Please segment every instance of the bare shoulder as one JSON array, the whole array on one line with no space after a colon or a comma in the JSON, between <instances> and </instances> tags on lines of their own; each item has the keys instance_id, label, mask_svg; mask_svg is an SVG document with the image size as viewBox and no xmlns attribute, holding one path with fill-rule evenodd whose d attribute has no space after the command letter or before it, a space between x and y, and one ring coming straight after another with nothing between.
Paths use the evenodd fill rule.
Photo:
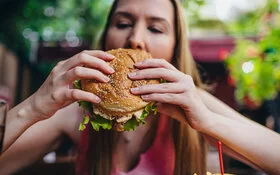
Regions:
<instances>
[{"instance_id":1,"label":"bare shoulder","mask_svg":"<svg viewBox=\"0 0 280 175\"><path fill-rule=\"evenodd\" d=\"M56 124L61 130L61 132L65 134L69 137L71 138L74 143L78 143L80 135L80 131L78 129L80 121L81 123L82 117L82 111L80 107L79 107L77 103L74 103L61 109L56 112L51 118L52 122Z\"/></svg>"}]
</instances>

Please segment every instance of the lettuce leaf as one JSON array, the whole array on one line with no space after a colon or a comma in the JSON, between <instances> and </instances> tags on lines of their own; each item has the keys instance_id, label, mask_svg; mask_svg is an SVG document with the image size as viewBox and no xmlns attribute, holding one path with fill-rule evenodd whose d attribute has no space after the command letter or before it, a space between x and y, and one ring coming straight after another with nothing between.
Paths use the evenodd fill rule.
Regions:
<instances>
[{"instance_id":1,"label":"lettuce leaf","mask_svg":"<svg viewBox=\"0 0 280 175\"><path fill-rule=\"evenodd\" d=\"M145 119L152 111L155 116L157 114L157 110L156 103L151 103L146 106L138 120L134 117L128 121L124 124L124 129L125 131L136 130L136 127L140 125L140 123L143 124L145 124Z\"/></svg>"},{"instance_id":2,"label":"lettuce leaf","mask_svg":"<svg viewBox=\"0 0 280 175\"><path fill-rule=\"evenodd\" d=\"M133 118L127 121L124 125L124 129L125 131L136 130L136 127L140 125L140 122L138 121L137 120L134 116Z\"/></svg>"},{"instance_id":3,"label":"lettuce leaf","mask_svg":"<svg viewBox=\"0 0 280 175\"><path fill-rule=\"evenodd\" d=\"M100 127L106 130L108 130L112 129L113 123L112 121L104 118L98 115L93 114L95 115L93 115L93 120L90 121L91 124L94 130L99 131L100 129Z\"/></svg>"},{"instance_id":4,"label":"lettuce leaf","mask_svg":"<svg viewBox=\"0 0 280 175\"><path fill-rule=\"evenodd\" d=\"M87 126L90 123L93 129L100 132L100 128L107 130L108 130L112 129L113 125L113 121L104 118L99 115L94 114L93 111L92 103L85 101L78 101L79 106L83 108L84 110L83 121L80 123L79 128L80 131L83 131ZM149 114L151 111L155 115L157 114L157 110L156 103L149 103L144 109L140 117L137 119L134 117L128 121L124 124L124 129L125 131L136 130L137 126L141 124L145 124L145 119ZM73 84L75 89L82 89L80 80L76 80Z\"/></svg>"},{"instance_id":5,"label":"lettuce leaf","mask_svg":"<svg viewBox=\"0 0 280 175\"><path fill-rule=\"evenodd\" d=\"M90 121L90 117L89 116L85 114L83 120L80 124L79 127L79 131L83 131L86 127L86 126L89 122Z\"/></svg>"},{"instance_id":6,"label":"lettuce leaf","mask_svg":"<svg viewBox=\"0 0 280 175\"><path fill-rule=\"evenodd\" d=\"M73 83L74 88L76 89L80 89L81 90L82 89L81 84L81 80L75 80Z\"/></svg>"}]
</instances>

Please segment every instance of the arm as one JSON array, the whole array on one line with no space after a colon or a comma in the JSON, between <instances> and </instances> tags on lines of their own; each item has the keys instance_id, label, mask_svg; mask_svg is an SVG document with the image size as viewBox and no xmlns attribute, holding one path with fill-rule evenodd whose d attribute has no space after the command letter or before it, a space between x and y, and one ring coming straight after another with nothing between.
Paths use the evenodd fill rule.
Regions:
<instances>
[{"instance_id":1,"label":"arm","mask_svg":"<svg viewBox=\"0 0 280 175\"><path fill-rule=\"evenodd\" d=\"M158 111L169 116L173 117L179 121L184 123L188 123L192 128L202 133L210 136L222 142L230 148L231 152L238 153L236 155L250 164L263 170L271 174L280 174L280 166L278 166L280 161L280 148L277 146L280 145L280 135L250 120L239 114L229 107L204 91L197 89L191 76L184 74L165 61L160 59L150 59L134 65L140 69L129 78L135 79L156 78L167 80L166 83L142 86L135 89L131 89L131 92L135 94L140 94L143 99L147 101L157 101Z\"/></svg>"},{"instance_id":2,"label":"arm","mask_svg":"<svg viewBox=\"0 0 280 175\"><path fill-rule=\"evenodd\" d=\"M202 132L217 139L221 141L229 148L225 148L229 154L234 154L233 158L234 157L251 165L262 169L270 174L279 174L280 172L279 164L280 160L279 153L280 155L280 148L276 145L280 145L280 135L273 131L241 115L225 104L211 95L204 91L200 92L203 101L206 105L213 113L208 116L214 119L206 125ZM242 154L241 158L238 154Z\"/></svg>"},{"instance_id":3,"label":"arm","mask_svg":"<svg viewBox=\"0 0 280 175\"><path fill-rule=\"evenodd\" d=\"M0 174L11 174L26 166L30 165L41 158L47 153L56 150L62 142L66 136L70 137L74 143L78 142L80 133L78 130L78 126L81 119L81 112L78 107L79 106L75 103L71 105L60 110L50 118L36 123L26 130L16 141L12 146L8 148L0 158Z\"/></svg>"},{"instance_id":4,"label":"arm","mask_svg":"<svg viewBox=\"0 0 280 175\"><path fill-rule=\"evenodd\" d=\"M108 82L108 77L104 74L109 74L113 73L112 68L105 62L113 59L113 56L101 51L84 51L66 60L60 62L55 66L42 86L31 96L23 102L9 111L8 113L7 120L4 143L3 148L4 146L3 152L28 128L36 122L47 119L57 112L56 111L78 100L88 101L93 103L97 103L101 100L97 96L91 93L76 89L71 88L73 82L78 79L94 79L103 82Z\"/></svg>"},{"instance_id":5,"label":"arm","mask_svg":"<svg viewBox=\"0 0 280 175\"><path fill-rule=\"evenodd\" d=\"M2 152L5 152L10 145L28 128L32 125L40 120L39 116L41 115L34 109L34 103L32 103L32 96L31 96L23 102L8 111L7 116L5 132L4 143Z\"/></svg>"}]
</instances>

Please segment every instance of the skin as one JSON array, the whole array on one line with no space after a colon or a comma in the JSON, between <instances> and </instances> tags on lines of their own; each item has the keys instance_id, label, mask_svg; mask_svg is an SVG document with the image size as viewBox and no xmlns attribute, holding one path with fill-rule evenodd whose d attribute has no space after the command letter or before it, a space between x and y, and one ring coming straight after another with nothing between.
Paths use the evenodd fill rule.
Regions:
<instances>
[{"instance_id":1,"label":"skin","mask_svg":"<svg viewBox=\"0 0 280 175\"><path fill-rule=\"evenodd\" d=\"M280 174L279 161L279 148L275 145L280 145L280 136L274 132L245 118L206 92L196 88L191 77L179 71L170 64L175 44L174 13L171 3L167 0L120 0L108 30L108 34L106 38L106 50L122 47L149 51L155 58L134 64L139 70L128 75L132 79L161 78L168 81L163 84L143 86L130 91L135 94L139 94L145 101L158 101L158 111L169 116L178 116L177 120L184 123L189 123L192 127L205 135L206 140L214 143L217 139L225 143L224 151L240 160L258 168L263 169L270 174ZM56 149L67 135L77 144L79 139L78 125L81 120L81 112L77 105L76 100L83 100L98 104L101 100L95 95L79 90L71 88L72 82L77 79L96 79L102 82L108 82L107 75L115 71L106 63L114 58L102 51L84 51L57 64L47 79L37 92L8 112L7 127L4 144L4 152L0 158L0 174L10 174L16 170L32 163L48 152ZM136 131L122 134L123 140L129 140L129 142L118 141L117 151L119 155L117 167L121 170L128 171L133 168L139 159L140 154L145 150L141 149L143 144L147 150L153 141L153 137L142 139L153 122L148 116L146 125L139 126ZM124 149L118 147L125 147L126 152L120 152Z\"/></svg>"}]
</instances>

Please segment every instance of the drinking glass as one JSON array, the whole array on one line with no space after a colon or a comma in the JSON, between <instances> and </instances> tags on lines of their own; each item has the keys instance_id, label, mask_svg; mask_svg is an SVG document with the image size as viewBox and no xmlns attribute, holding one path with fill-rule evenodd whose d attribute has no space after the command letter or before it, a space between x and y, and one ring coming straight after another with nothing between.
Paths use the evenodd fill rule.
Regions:
<instances>
[{"instance_id":1,"label":"drinking glass","mask_svg":"<svg viewBox=\"0 0 280 175\"><path fill-rule=\"evenodd\" d=\"M1 154L4 140L5 126L7 111L7 105L6 101L0 99L0 152Z\"/></svg>"}]
</instances>

